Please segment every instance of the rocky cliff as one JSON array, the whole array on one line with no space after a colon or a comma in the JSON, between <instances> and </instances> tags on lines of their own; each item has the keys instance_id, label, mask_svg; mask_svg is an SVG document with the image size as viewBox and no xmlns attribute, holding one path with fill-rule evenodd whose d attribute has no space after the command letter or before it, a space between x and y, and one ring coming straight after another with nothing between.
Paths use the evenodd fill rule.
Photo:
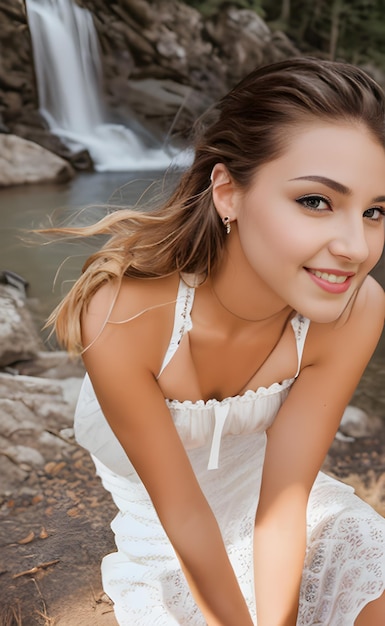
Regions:
<instances>
[{"instance_id":1,"label":"rocky cliff","mask_svg":"<svg viewBox=\"0 0 385 626\"><path fill-rule=\"evenodd\" d=\"M91 12L99 38L104 76L104 97L111 121L124 122L133 118L157 135L176 139L185 137L195 119L212 103L255 66L295 55L297 51L282 33L271 32L265 23L252 11L237 9L226 4L217 14L205 19L199 12L182 2L170 0L114 0L76 0ZM30 34L24 0L0 1L0 133L11 133L33 141L71 161L76 169L87 169L91 164L86 151L71 153L59 140L48 132L46 124L38 111L38 102Z\"/></svg>"}]
</instances>

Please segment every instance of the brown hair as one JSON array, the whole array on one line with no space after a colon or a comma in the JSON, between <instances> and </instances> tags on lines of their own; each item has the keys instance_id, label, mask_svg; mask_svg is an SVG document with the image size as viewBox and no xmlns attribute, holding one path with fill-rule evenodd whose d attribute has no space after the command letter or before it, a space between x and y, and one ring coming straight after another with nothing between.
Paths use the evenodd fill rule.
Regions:
<instances>
[{"instance_id":1,"label":"brown hair","mask_svg":"<svg viewBox=\"0 0 385 626\"><path fill-rule=\"evenodd\" d=\"M51 316L48 322L54 325L59 340L70 352L79 352L81 348L80 316L83 308L95 292L105 281L125 275L139 278L159 277L182 271L208 276L218 264L225 242L225 230L213 205L211 195L210 174L215 164L220 162L225 165L236 185L246 190L258 168L282 154L298 126L315 121L358 123L364 125L376 140L385 148L385 108L384 95L377 83L357 67L342 63L305 58L295 58L256 69L246 77L219 102L215 110L217 118L201 134L195 143L193 163L183 175L171 196L162 206L150 212L124 209L109 214L93 226L52 230L50 232L84 237L102 234L110 236L107 243L87 260L81 276Z\"/></svg>"}]
</instances>

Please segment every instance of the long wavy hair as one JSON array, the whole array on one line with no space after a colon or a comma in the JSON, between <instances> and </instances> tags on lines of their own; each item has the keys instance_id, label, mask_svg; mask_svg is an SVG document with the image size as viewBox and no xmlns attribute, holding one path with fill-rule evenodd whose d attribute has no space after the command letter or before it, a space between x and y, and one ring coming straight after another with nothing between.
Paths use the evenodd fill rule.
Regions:
<instances>
[{"instance_id":1,"label":"long wavy hair","mask_svg":"<svg viewBox=\"0 0 385 626\"><path fill-rule=\"evenodd\" d=\"M138 278L162 277L177 272L188 272L208 277L219 263L224 249L226 233L212 201L210 175L215 163L224 163L235 184L241 189L247 190L258 168L282 154L300 125L317 122L340 123L357 123L365 126L376 141L385 147L385 103L383 91L376 82L359 68L348 64L307 58L294 58L259 68L248 75L216 105L214 118L195 140L193 161L170 196L161 206L150 211L119 209L109 214L91 227L50 229L50 233L77 237L108 236L107 242L85 262L81 275L47 321L53 326L60 343L73 354L82 351L80 320L82 311L92 296L104 282L126 276Z\"/></svg>"}]
</instances>

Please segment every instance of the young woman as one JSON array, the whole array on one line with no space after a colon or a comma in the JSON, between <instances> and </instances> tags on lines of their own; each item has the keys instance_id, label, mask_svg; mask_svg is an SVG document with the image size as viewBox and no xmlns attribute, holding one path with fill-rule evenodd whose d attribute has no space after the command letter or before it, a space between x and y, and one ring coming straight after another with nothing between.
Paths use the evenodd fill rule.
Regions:
<instances>
[{"instance_id":1,"label":"young woman","mask_svg":"<svg viewBox=\"0 0 385 626\"><path fill-rule=\"evenodd\" d=\"M70 234L110 234L106 245L89 259L80 278L53 316L58 336L68 350L82 352L87 372L74 421L78 441L91 452L104 487L110 491L119 511L112 523L118 551L103 558L102 573L104 588L114 602L119 625L260 626L348 625L385 626L385 520L353 494L353 490L319 472L342 415L382 332L385 311L384 292L368 274L380 258L384 243L385 181L385 102L380 88L360 70L349 65L306 59L293 59L253 71L219 103L217 117L196 144L194 161L167 202L153 213L119 210L92 227Z\"/></svg>"}]
</instances>

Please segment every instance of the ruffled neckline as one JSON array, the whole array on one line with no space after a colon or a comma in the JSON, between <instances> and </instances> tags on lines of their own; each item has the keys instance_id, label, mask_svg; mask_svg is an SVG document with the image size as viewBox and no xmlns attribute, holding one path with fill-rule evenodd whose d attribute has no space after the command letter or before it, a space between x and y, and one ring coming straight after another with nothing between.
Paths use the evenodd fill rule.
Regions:
<instances>
[{"instance_id":1,"label":"ruffled neckline","mask_svg":"<svg viewBox=\"0 0 385 626\"><path fill-rule=\"evenodd\" d=\"M233 396L226 397L221 400L214 398L206 400L200 399L195 401L187 400L181 401L174 399L166 399L166 402L169 408L174 409L182 408L187 409L194 409L211 408L215 406L220 406L238 401L241 402L253 401L260 397L263 397L277 393L286 389L293 384L295 377L284 379L281 383L277 382L273 382L269 387L260 386L255 390L246 390L244 393Z\"/></svg>"}]
</instances>

